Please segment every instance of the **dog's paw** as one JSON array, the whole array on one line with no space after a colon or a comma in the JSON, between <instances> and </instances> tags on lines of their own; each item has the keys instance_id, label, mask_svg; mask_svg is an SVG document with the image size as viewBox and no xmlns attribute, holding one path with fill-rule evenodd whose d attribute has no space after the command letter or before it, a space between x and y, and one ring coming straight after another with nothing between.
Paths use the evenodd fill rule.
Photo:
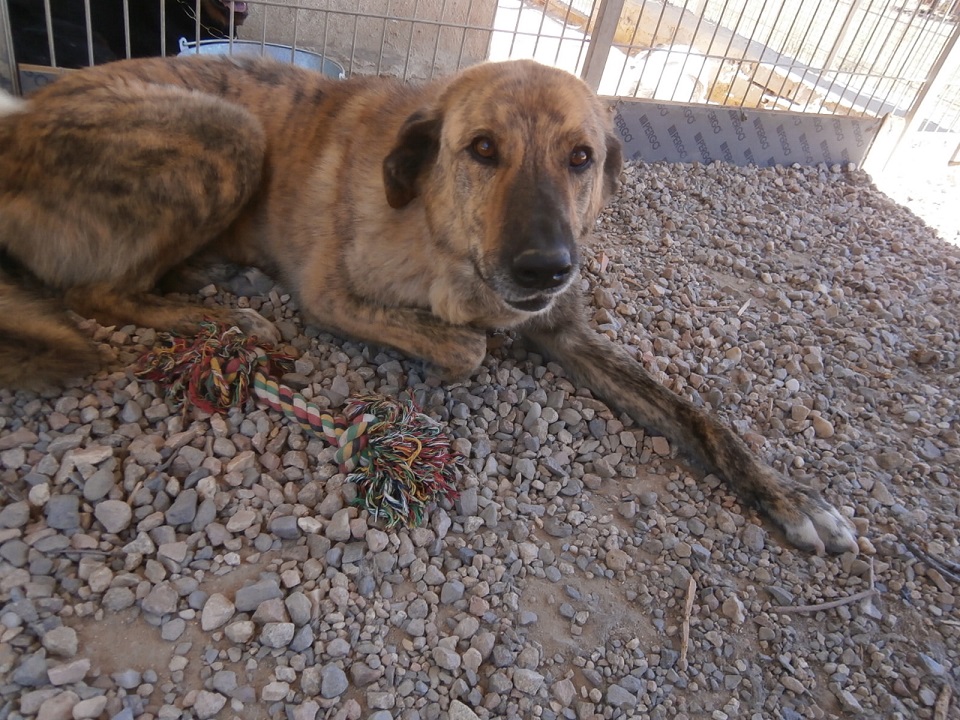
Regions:
<instances>
[{"instance_id":1,"label":"dog's paw","mask_svg":"<svg viewBox=\"0 0 960 720\"><path fill-rule=\"evenodd\" d=\"M783 490L773 493L772 497L760 500L761 507L772 520L782 528L789 542L798 548L820 554L827 552L838 554L849 552L857 553L859 549L856 530L852 522L826 501L815 490L790 483L781 478L779 484Z\"/></svg>"},{"instance_id":2,"label":"dog's paw","mask_svg":"<svg viewBox=\"0 0 960 720\"><path fill-rule=\"evenodd\" d=\"M282 338L280 333L276 326L250 307L235 310L234 320L240 329L249 336L254 337L263 342L275 345L279 344Z\"/></svg>"},{"instance_id":3,"label":"dog's paw","mask_svg":"<svg viewBox=\"0 0 960 720\"><path fill-rule=\"evenodd\" d=\"M443 379L450 382L465 380L471 376L483 362L487 352L487 338L486 331L465 326L452 327L453 336L436 351L433 360Z\"/></svg>"}]
</instances>

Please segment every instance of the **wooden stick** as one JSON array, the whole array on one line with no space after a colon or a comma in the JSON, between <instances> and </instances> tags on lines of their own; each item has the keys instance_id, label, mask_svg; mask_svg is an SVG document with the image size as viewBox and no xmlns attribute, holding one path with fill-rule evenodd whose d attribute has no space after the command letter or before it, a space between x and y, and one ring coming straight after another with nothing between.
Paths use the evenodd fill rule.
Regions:
<instances>
[{"instance_id":1,"label":"wooden stick","mask_svg":"<svg viewBox=\"0 0 960 720\"><path fill-rule=\"evenodd\" d=\"M942 689L934 707L934 720L947 720L948 716L952 693L952 688L948 683L944 683Z\"/></svg>"},{"instance_id":2,"label":"wooden stick","mask_svg":"<svg viewBox=\"0 0 960 720\"><path fill-rule=\"evenodd\" d=\"M696 583L692 575L689 579L683 617L682 628L680 656L680 661L685 664L689 645L690 625L690 621L693 603L696 591Z\"/></svg>"},{"instance_id":3,"label":"wooden stick","mask_svg":"<svg viewBox=\"0 0 960 720\"><path fill-rule=\"evenodd\" d=\"M796 606L780 606L771 608L771 612L784 613L800 613L817 612L823 610L830 609L853 603L880 593L875 588L874 566L872 557L871 556L868 577L869 588L856 594L835 600L816 604Z\"/></svg>"}]
</instances>

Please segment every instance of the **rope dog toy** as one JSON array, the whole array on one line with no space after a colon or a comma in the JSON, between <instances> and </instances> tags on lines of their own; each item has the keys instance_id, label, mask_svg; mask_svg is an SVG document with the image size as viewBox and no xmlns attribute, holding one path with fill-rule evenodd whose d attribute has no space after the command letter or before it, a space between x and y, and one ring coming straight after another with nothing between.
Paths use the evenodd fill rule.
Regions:
<instances>
[{"instance_id":1,"label":"rope dog toy","mask_svg":"<svg viewBox=\"0 0 960 720\"><path fill-rule=\"evenodd\" d=\"M251 395L268 407L282 413L308 433L323 438L338 449L335 457L340 469L358 488L357 504L367 509L373 517L384 519L388 527L422 525L428 504L442 497L452 501L458 494L453 485L459 474L460 457L451 450L449 437L427 416L419 412L411 401L399 401L373 394L352 398L341 415L328 415L301 394L275 380L275 376L292 368L292 357L243 334L237 327L222 327L213 322L203 322L198 336L191 338L163 334L154 349L138 360L136 376L157 382L166 389L167 397L178 407L195 406L211 414L242 404Z\"/></svg>"}]
</instances>

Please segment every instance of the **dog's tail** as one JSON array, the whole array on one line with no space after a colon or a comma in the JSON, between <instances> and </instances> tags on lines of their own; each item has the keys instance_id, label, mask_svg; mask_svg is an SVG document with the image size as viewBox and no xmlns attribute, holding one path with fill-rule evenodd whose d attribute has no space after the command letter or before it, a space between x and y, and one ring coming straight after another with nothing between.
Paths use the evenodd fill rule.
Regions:
<instances>
[{"instance_id":1,"label":"dog's tail","mask_svg":"<svg viewBox=\"0 0 960 720\"><path fill-rule=\"evenodd\" d=\"M33 293L0 268L0 387L23 389L38 389L59 383L69 378L80 377L93 372L98 366L98 356L93 346L55 304Z\"/></svg>"}]
</instances>

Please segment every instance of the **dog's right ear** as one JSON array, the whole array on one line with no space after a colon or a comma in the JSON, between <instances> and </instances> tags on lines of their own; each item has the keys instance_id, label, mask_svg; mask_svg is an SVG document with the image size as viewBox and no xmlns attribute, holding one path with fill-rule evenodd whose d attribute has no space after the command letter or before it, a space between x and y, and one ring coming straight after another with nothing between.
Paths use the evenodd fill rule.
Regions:
<instances>
[{"instance_id":1,"label":"dog's right ear","mask_svg":"<svg viewBox=\"0 0 960 720\"><path fill-rule=\"evenodd\" d=\"M395 146L383 161L383 177L387 200L390 206L396 209L404 207L420 194L420 182L423 174L434 162L438 154L442 121L438 116L419 111L410 116L401 128Z\"/></svg>"}]
</instances>

